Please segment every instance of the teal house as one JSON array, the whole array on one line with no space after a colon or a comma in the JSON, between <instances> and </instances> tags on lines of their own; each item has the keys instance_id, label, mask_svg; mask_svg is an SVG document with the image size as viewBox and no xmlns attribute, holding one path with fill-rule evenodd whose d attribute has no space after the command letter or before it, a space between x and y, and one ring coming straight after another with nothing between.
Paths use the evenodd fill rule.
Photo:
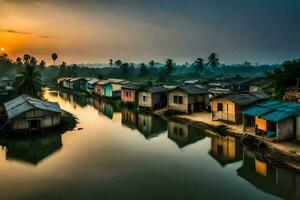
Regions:
<instances>
[{"instance_id":1,"label":"teal house","mask_svg":"<svg viewBox=\"0 0 300 200\"><path fill-rule=\"evenodd\" d=\"M128 83L128 81L121 79L108 79L108 80L102 83L101 86L101 96L107 97L110 98L116 98L121 97L121 88L123 84Z\"/></svg>"}]
</instances>

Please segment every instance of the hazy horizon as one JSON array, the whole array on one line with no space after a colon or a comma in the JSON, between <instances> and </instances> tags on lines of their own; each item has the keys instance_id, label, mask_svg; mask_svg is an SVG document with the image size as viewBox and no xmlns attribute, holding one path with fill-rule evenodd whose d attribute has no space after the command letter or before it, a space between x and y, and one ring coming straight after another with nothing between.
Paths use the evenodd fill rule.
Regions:
<instances>
[{"instance_id":1,"label":"hazy horizon","mask_svg":"<svg viewBox=\"0 0 300 200\"><path fill-rule=\"evenodd\" d=\"M300 57L300 25L300 2L295 0L282 1L278 0L267 0L239 1L229 0L225 2L214 0L192 0L188 2L183 2L179 0L146 0L142 1L134 0L88 0L84 1L72 0L0 0L0 16L1 20L0 31L0 48L4 48L11 58L21 56L26 53L33 55L40 60L44 59L51 65L51 53L56 52L59 56L58 62L66 61L68 63L107 63L109 59L119 59L133 63L148 62L152 59L163 63L168 58L172 58L177 63L193 62L195 58L200 57L206 58L210 53L215 52L220 56L221 63L230 64L242 63L246 61L262 64L274 64Z\"/></svg>"}]
</instances>

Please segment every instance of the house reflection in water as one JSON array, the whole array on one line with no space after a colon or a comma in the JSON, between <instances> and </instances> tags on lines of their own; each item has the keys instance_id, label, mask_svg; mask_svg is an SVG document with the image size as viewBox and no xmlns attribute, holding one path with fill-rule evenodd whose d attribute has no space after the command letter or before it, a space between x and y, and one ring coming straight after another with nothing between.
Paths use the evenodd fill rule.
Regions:
<instances>
[{"instance_id":1,"label":"house reflection in water","mask_svg":"<svg viewBox=\"0 0 300 200\"><path fill-rule=\"evenodd\" d=\"M188 145L196 142L200 140L205 138L204 130L199 129L191 126L187 124L177 122L173 121L169 121L168 126L168 138L175 142L178 146L178 147L182 148Z\"/></svg>"},{"instance_id":2,"label":"house reflection in water","mask_svg":"<svg viewBox=\"0 0 300 200\"><path fill-rule=\"evenodd\" d=\"M127 127L131 129L136 129L137 127L137 122L138 114L136 112L132 111L131 111L128 109L123 109L122 112L122 124Z\"/></svg>"},{"instance_id":3,"label":"house reflection in water","mask_svg":"<svg viewBox=\"0 0 300 200\"><path fill-rule=\"evenodd\" d=\"M112 105L102 102L102 113L107 117L110 119L113 119L114 110Z\"/></svg>"},{"instance_id":4,"label":"house reflection in water","mask_svg":"<svg viewBox=\"0 0 300 200\"><path fill-rule=\"evenodd\" d=\"M230 136L223 136L215 134L211 134L211 149L209 153L215 160L219 162L219 164L223 167L230 163L233 163L242 160L242 145L238 139L234 137Z\"/></svg>"},{"instance_id":5,"label":"house reflection in water","mask_svg":"<svg viewBox=\"0 0 300 200\"><path fill-rule=\"evenodd\" d=\"M62 148L61 135L59 134L49 134L45 135L41 135L24 138L0 137L0 145L5 147L6 155L6 160L13 160L28 163L33 165L37 165L44 159Z\"/></svg>"},{"instance_id":6,"label":"house reflection in water","mask_svg":"<svg viewBox=\"0 0 300 200\"><path fill-rule=\"evenodd\" d=\"M283 199L300 199L300 175L295 172L289 171L286 169L276 169L269 166L263 161L262 157L258 153L256 154L244 149L243 152L243 163L242 167L237 170L237 174L244 179L253 185L257 188L265 192L273 195Z\"/></svg>"},{"instance_id":7,"label":"house reflection in water","mask_svg":"<svg viewBox=\"0 0 300 200\"><path fill-rule=\"evenodd\" d=\"M165 132L167 129L167 121L157 116L152 115L150 114L142 113L138 113L137 118L137 128L140 133L143 134L146 139L150 139L156 137L161 134Z\"/></svg>"}]
</instances>

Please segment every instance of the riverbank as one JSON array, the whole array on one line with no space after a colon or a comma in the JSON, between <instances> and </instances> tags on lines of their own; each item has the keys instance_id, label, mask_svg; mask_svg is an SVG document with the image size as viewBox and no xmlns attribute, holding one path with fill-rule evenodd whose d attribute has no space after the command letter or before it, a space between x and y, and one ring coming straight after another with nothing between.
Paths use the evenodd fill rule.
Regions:
<instances>
[{"instance_id":1,"label":"riverbank","mask_svg":"<svg viewBox=\"0 0 300 200\"><path fill-rule=\"evenodd\" d=\"M229 125L219 121L212 121L210 113L198 113L191 115L181 115L167 116L167 118L191 125L192 126L197 128L209 130L217 133L223 135L231 135L240 138L245 141L243 142L246 148L254 149L259 148L260 149L256 149L269 164L278 167L291 169L300 172L300 146L299 142L283 142L275 143L267 141L258 141L256 138L249 136L248 139L243 139L244 135L242 131L242 125ZM260 142L259 146L254 145L258 142Z\"/></svg>"}]
</instances>

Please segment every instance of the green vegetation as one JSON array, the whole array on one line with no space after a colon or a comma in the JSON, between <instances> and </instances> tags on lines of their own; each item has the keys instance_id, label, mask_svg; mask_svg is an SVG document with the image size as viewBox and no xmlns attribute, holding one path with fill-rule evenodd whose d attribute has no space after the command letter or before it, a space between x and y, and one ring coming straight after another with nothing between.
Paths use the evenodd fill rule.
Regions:
<instances>
[{"instance_id":1,"label":"green vegetation","mask_svg":"<svg viewBox=\"0 0 300 200\"><path fill-rule=\"evenodd\" d=\"M299 78L300 78L300 59L297 60L289 61L284 62L282 68L277 68L279 69L274 70L274 72L269 74L273 81L273 97L277 99L282 99L284 94L284 89L287 87L291 87L296 85L296 79Z\"/></svg>"}]
</instances>

